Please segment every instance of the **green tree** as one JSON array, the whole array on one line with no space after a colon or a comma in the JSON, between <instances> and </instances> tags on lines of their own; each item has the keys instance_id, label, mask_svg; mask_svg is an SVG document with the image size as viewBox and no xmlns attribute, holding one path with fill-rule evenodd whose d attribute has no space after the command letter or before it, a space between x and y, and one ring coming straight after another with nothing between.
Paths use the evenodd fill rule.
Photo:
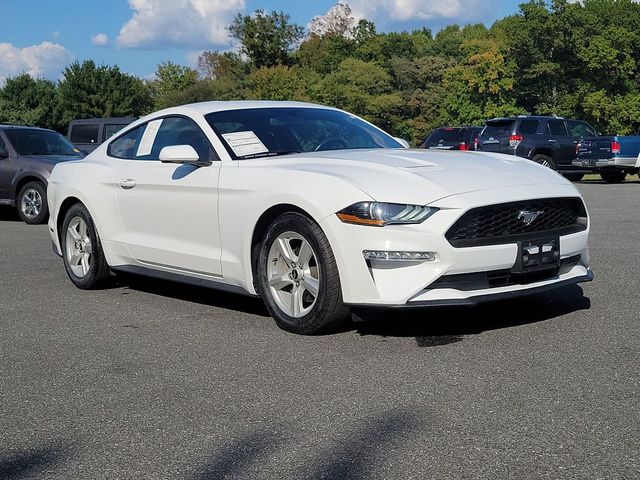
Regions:
<instances>
[{"instance_id":1,"label":"green tree","mask_svg":"<svg viewBox=\"0 0 640 480\"><path fill-rule=\"evenodd\" d=\"M249 91L248 96L253 99L268 100L281 100L308 101L309 97L307 92L309 76L313 72L300 72L300 68L279 65L272 67L264 67L254 71L249 76L247 80Z\"/></svg>"},{"instance_id":2,"label":"green tree","mask_svg":"<svg viewBox=\"0 0 640 480\"><path fill-rule=\"evenodd\" d=\"M12 78L8 78L0 91L0 123L6 123L45 127L63 131L65 126L61 120L56 86L53 82L42 79L34 79L26 73Z\"/></svg>"},{"instance_id":3,"label":"green tree","mask_svg":"<svg viewBox=\"0 0 640 480\"><path fill-rule=\"evenodd\" d=\"M152 100L148 87L138 78L121 72L117 66L96 66L95 62L88 60L81 63L75 62L66 68L59 86L59 94L64 124L68 124L71 120L79 118L130 116L139 116L148 112L152 106Z\"/></svg>"},{"instance_id":4,"label":"green tree","mask_svg":"<svg viewBox=\"0 0 640 480\"><path fill-rule=\"evenodd\" d=\"M232 52L204 51L198 58L198 67L203 77L212 80L225 78L227 79L240 80L249 73L248 65L239 54Z\"/></svg>"},{"instance_id":5,"label":"green tree","mask_svg":"<svg viewBox=\"0 0 640 480\"><path fill-rule=\"evenodd\" d=\"M300 26L291 23L289 15L282 12L273 12L267 15L264 10L256 10L253 15L247 15L237 14L229 28L230 36L239 42L243 53L247 55L256 68L267 67L278 65L286 65L290 63L290 53L303 36L304 29Z\"/></svg>"},{"instance_id":6,"label":"green tree","mask_svg":"<svg viewBox=\"0 0 640 480\"><path fill-rule=\"evenodd\" d=\"M172 62L163 62L158 65L155 73L156 79L148 84L153 94L156 108L163 108L167 107L166 98L168 94L183 91L193 86L198 81L198 74L196 70L185 66L178 65Z\"/></svg>"}]
</instances>

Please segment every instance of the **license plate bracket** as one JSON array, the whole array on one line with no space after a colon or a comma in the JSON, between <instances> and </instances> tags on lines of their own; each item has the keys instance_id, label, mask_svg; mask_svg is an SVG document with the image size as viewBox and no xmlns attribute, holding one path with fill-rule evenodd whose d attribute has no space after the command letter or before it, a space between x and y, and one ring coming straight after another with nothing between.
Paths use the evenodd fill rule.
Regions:
<instances>
[{"instance_id":1,"label":"license plate bracket","mask_svg":"<svg viewBox=\"0 0 640 480\"><path fill-rule=\"evenodd\" d=\"M512 273L525 273L546 270L560 269L560 240L558 236L553 238L545 238L537 240L531 240L518 242L518 252L515 263L511 270Z\"/></svg>"}]
</instances>

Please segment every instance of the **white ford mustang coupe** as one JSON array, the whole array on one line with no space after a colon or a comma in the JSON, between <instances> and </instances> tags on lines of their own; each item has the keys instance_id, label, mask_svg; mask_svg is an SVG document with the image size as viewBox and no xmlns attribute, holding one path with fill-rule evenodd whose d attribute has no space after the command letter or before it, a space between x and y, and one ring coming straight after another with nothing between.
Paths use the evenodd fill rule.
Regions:
<instances>
[{"instance_id":1,"label":"white ford mustang coupe","mask_svg":"<svg viewBox=\"0 0 640 480\"><path fill-rule=\"evenodd\" d=\"M55 251L62 257L70 280L81 289L98 287L112 272L131 272L261 296L278 325L291 332L310 334L332 329L349 317L349 306L418 306L469 305L592 280L587 247L589 220L583 200L572 184L551 170L522 158L497 154L406 149L402 142L362 119L338 109L296 102L207 102L163 110L136 121L82 160L56 165L49 183L50 230Z\"/></svg>"}]
</instances>

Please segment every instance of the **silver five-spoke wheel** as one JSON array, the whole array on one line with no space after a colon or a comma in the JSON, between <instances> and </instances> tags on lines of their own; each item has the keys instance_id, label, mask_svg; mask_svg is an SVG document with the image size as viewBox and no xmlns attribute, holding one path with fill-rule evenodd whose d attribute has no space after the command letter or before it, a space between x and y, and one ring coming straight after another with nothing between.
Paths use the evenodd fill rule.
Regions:
<instances>
[{"instance_id":1,"label":"silver five-spoke wheel","mask_svg":"<svg viewBox=\"0 0 640 480\"><path fill-rule=\"evenodd\" d=\"M24 216L29 219L33 219L37 217L40 213L43 205L43 200L41 194L34 188L28 188L24 193L21 200L21 210Z\"/></svg>"},{"instance_id":2,"label":"silver five-spoke wheel","mask_svg":"<svg viewBox=\"0 0 640 480\"><path fill-rule=\"evenodd\" d=\"M267 275L269 290L273 298L281 310L287 315L294 318L304 317L314 307L318 295L320 274L318 261L316 255L308 241L296 232L288 231L279 235L273 243L269 252L267 270Z\"/></svg>"},{"instance_id":3,"label":"silver five-spoke wheel","mask_svg":"<svg viewBox=\"0 0 640 480\"><path fill-rule=\"evenodd\" d=\"M88 232L87 223L79 216L73 218L69 223L66 232L66 257L68 264L74 275L79 278L83 278L89 273L92 260L92 245Z\"/></svg>"}]
</instances>

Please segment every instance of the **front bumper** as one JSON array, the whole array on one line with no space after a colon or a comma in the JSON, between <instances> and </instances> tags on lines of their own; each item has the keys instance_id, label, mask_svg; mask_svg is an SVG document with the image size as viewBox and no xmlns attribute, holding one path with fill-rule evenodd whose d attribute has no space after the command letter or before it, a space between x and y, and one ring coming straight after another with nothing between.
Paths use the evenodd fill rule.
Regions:
<instances>
[{"instance_id":1,"label":"front bumper","mask_svg":"<svg viewBox=\"0 0 640 480\"><path fill-rule=\"evenodd\" d=\"M611 157L613 158L601 159L591 159L575 160L571 163L577 167L600 168L608 167L621 168L636 168L638 165L638 157Z\"/></svg>"},{"instance_id":2,"label":"front bumper","mask_svg":"<svg viewBox=\"0 0 640 480\"><path fill-rule=\"evenodd\" d=\"M344 302L351 305L384 306L469 305L488 300L532 293L538 291L591 280L593 275L589 267L588 230L560 237L560 260L572 259L572 263L550 277L524 283L512 282L502 286L488 285L473 289L449 284L445 288L440 280L444 277L509 270L515 265L518 249L516 243L464 248L454 248L445 237L445 233L466 210L477 206L544 197L578 196L571 185L525 186L497 190L476 192L448 197L430 205L441 209L420 225L390 225L382 228L344 224L333 214L320 224L331 242L340 273ZM435 252L435 261L390 262L381 260L364 261L363 250Z\"/></svg>"}]
</instances>

